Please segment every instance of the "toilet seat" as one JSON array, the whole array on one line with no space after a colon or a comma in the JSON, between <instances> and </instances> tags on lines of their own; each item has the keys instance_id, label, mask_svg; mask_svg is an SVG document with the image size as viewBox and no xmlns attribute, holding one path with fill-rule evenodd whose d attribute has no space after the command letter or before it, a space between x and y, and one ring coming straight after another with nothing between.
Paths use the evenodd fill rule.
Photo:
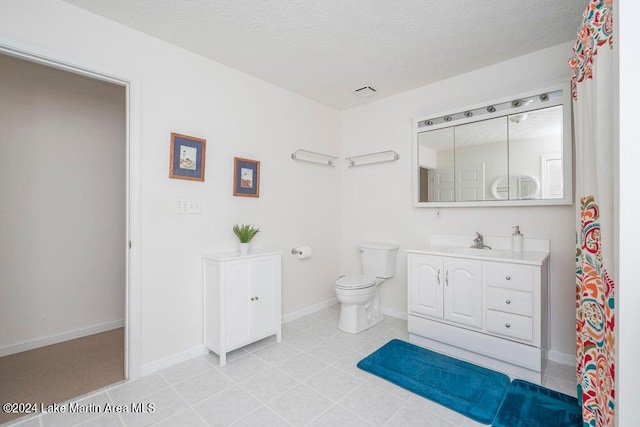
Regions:
<instances>
[{"instance_id":1,"label":"toilet seat","mask_svg":"<svg viewBox=\"0 0 640 427\"><path fill-rule=\"evenodd\" d=\"M336 288L344 290L352 290L363 289L371 287L376 285L376 278L372 276L365 275L359 274L355 274L351 275L346 275L338 278L335 285Z\"/></svg>"}]
</instances>

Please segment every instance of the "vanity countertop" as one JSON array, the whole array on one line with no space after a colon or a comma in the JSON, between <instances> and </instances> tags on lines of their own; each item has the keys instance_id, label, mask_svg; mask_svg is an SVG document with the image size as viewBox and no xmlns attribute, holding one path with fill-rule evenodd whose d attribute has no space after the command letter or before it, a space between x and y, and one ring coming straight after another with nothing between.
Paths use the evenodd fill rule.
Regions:
<instances>
[{"instance_id":1,"label":"vanity countertop","mask_svg":"<svg viewBox=\"0 0 640 427\"><path fill-rule=\"evenodd\" d=\"M473 242L473 236L441 235L432 235L429 243L410 249L406 249L407 253L434 255L489 261L507 262L521 264L541 266L549 257L549 240L536 238L532 239L524 238L524 252L511 252L511 239L507 237L485 237L485 242L494 249L479 249L471 248L469 242Z\"/></svg>"},{"instance_id":2,"label":"vanity countertop","mask_svg":"<svg viewBox=\"0 0 640 427\"><path fill-rule=\"evenodd\" d=\"M513 252L509 250L485 250L451 246L426 245L424 247L406 250L407 253L434 255L480 260L483 261L491 261L506 262L541 266L549 256L549 251L533 251Z\"/></svg>"}]
</instances>

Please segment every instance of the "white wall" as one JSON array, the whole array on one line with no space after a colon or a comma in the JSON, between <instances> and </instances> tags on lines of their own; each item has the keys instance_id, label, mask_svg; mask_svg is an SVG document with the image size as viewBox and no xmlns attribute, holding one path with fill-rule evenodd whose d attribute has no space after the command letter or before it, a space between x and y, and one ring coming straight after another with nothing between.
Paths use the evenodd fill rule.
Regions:
<instances>
[{"instance_id":1,"label":"white wall","mask_svg":"<svg viewBox=\"0 0 640 427\"><path fill-rule=\"evenodd\" d=\"M288 314L334 298L333 283L339 272L340 175L337 169L294 162L289 155L299 147L331 154L339 152L339 118L336 111L211 61L56 0L3 0L0 16L0 36L49 54L93 64L99 70L110 70L119 77L138 78L141 83L141 239L140 243L141 361L144 366L202 345L202 293L200 255L207 253L236 250L237 242L231 228L234 223L253 223L263 230L254 240L254 246L283 250L283 315ZM170 132L175 132L207 139L206 180L202 183L168 178ZM260 198L232 197L233 156L261 160ZM204 213L198 215L179 215L174 213L174 203L177 198L202 200ZM289 253L292 246L312 245L314 257L300 262Z\"/></svg>"},{"instance_id":2,"label":"white wall","mask_svg":"<svg viewBox=\"0 0 640 427\"><path fill-rule=\"evenodd\" d=\"M361 240L395 241L401 246L396 277L381 285L381 303L387 310L406 313L406 255L403 249L419 247L428 241L431 234L473 234L476 230L487 236L510 236L512 225L520 225L525 236L551 239L550 316L550 344L553 357L565 357L570 361L574 351L574 296L575 290L574 267L575 240L574 211L573 206L478 208L439 208L441 219L435 220L436 208L413 208L412 203L412 118L431 115L528 91L559 79L569 79L571 73L566 61L571 55L571 44L564 44L410 91L341 113L342 154L348 156L392 149L400 153L400 160L396 162L344 170L342 174L342 231L341 235L342 271L357 271L360 267L356 245Z\"/></svg>"},{"instance_id":3,"label":"white wall","mask_svg":"<svg viewBox=\"0 0 640 427\"><path fill-rule=\"evenodd\" d=\"M58 340L121 326L124 322L125 294L125 88L0 54L0 148L4 165L0 168L2 225L0 233L0 281L2 292L0 300L0 355L22 351Z\"/></svg>"}]
</instances>

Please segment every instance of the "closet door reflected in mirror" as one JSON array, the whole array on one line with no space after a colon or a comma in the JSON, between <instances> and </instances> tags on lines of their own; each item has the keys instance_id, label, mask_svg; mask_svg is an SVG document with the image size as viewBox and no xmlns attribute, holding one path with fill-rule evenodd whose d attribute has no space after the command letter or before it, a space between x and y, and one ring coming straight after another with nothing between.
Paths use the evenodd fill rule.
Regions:
<instances>
[{"instance_id":1,"label":"closet door reflected in mirror","mask_svg":"<svg viewBox=\"0 0 640 427\"><path fill-rule=\"evenodd\" d=\"M415 119L416 133L414 144L417 167L414 173L416 193L415 206L488 206L564 204L571 204L571 127L569 90L562 87L528 96L520 96L479 107L470 108L459 113L426 119Z\"/></svg>"}]
</instances>

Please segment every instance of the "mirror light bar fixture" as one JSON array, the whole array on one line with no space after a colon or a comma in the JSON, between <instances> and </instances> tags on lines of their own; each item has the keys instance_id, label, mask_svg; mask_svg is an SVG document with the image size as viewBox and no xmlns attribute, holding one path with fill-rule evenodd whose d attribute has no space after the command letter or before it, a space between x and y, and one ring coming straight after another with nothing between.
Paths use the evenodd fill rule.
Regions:
<instances>
[{"instance_id":1,"label":"mirror light bar fixture","mask_svg":"<svg viewBox=\"0 0 640 427\"><path fill-rule=\"evenodd\" d=\"M464 119L468 119L472 117L481 117L484 115L490 115L497 112L504 114L510 110L525 111L546 107L551 100L553 105L562 102L562 91L560 90L531 96L507 101L484 107L467 110L439 117L436 117L418 122L418 128L425 128Z\"/></svg>"}]
</instances>

